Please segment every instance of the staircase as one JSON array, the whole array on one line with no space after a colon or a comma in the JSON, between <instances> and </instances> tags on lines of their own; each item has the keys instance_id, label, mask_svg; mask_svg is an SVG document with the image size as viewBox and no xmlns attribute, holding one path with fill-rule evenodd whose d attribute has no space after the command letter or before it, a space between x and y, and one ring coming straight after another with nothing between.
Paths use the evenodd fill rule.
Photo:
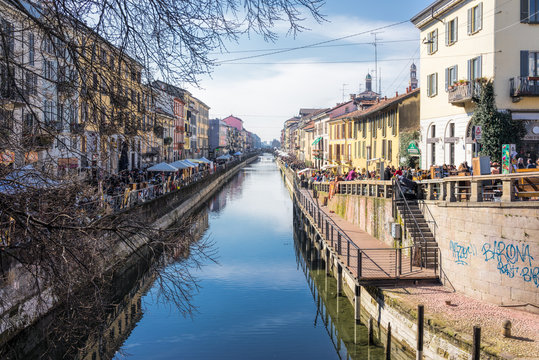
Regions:
<instances>
[{"instance_id":1,"label":"staircase","mask_svg":"<svg viewBox=\"0 0 539 360\"><path fill-rule=\"evenodd\" d=\"M420 208L417 200L413 199L407 199L399 185L398 182L394 182L394 195L393 200L397 210L404 223L405 233L409 234L413 240L414 246L420 249L420 253L416 257L423 267L434 268L439 265L439 253L438 245L426 219Z\"/></svg>"}]
</instances>

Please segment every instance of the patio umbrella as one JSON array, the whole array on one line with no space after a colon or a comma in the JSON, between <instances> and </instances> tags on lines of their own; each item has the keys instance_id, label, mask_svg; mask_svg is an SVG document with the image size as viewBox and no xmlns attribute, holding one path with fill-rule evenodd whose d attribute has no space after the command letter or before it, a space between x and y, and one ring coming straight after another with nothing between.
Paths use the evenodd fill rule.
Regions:
<instances>
[{"instance_id":1,"label":"patio umbrella","mask_svg":"<svg viewBox=\"0 0 539 360\"><path fill-rule=\"evenodd\" d=\"M147 169L147 171L164 172L175 172L179 169L176 167L171 165L166 163L167 162L163 162L158 164L157 164Z\"/></svg>"}]
</instances>

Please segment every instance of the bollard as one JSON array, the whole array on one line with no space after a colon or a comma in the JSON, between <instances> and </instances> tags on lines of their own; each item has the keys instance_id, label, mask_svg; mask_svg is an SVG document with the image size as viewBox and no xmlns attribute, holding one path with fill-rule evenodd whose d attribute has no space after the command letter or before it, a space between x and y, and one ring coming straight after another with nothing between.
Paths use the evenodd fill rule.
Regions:
<instances>
[{"instance_id":1,"label":"bollard","mask_svg":"<svg viewBox=\"0 0 539 360\"><path fill-rule=\"evenodd\" d=\"M338 265L337 278L337 296L341 296L342 294L342 267L339 263Z\"/></svg>"},{"instance_id":2,"label":"bollard","mask_svg":"<svg viewBox=\"0 0 539 360\"><path fill-rule=\"evenodd\" d=\"M355 293L354 302L355 312L354 316L355 318L356 324L359 324L361 322L360 319L360 303L361 303L360 299L361 289L359 285L355 285Z\"/></svg>"},{"instance_id":3,"label":"bollard","mask_svg":"<svg viewBox=\"0 0 539 360\"><path fill-rule=\"evenodd\" d=\"M504 320L502 325L503 329L502 334L504 337L511 337L511 332L512 324L510 320Z\"/></svg>"},{"instance_id":4,"label":"bollard","mask_svg":"<svg viewBox=\"0 0 539 360\"><path fill-rule=\"evenodd\" d=\"M423 354L424 324L424 305L418 305L417 329L417 339L416 358L417 360L421 360L423 358Z\"/></svg>"},{"instance_id":5,"label":"bollard","mask_svg":"<svg viewBox=\"0 0 539 360\"><path fill-rule=\"evenodd\" d=\"M373 319L371 318L369 319L368 328L368 344L370 345L374 345L374 332Z\"/></svg>"},{"instance_id":6,"label":"bollard","mask_svg":"<svg viewBox=\"0 0 539 360\"><path fill-rule=\"evenodd\" d=\"M386 360L391 360L391 325L392 324L388 323L387 335L386 350Z\"/></svg>"},{"instance_id":7,"label":"bollard","mask_svg":"<svg viewBox=\"0 0 539 360\"><path fill-rule=\"evenodd\" d=\"M480 349L481 327L477 326L474 326L473 331L473 341L472 356L472 360L479 360L480 358Z\"/></svg>"}]
</instances>

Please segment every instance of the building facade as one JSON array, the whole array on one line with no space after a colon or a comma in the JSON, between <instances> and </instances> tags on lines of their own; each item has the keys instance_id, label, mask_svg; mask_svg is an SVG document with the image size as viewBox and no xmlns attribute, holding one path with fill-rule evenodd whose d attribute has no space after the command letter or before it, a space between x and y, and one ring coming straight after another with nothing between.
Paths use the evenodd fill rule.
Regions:
<instances>
[{"instance_id":1,"label":"building facade","mask_svg":"<svg viewBox=\"0 0 539 360\"><path fill-rule=\"evenodd\" d=\"M539 49L536 42L539 34L536 0L510 1L445 0L435 2L410 20L421 31L421 80L423 87L421 94L421 139L422 167L426 168L432 165L451 164L458 165L464 161L470 162L477 148L472 137L472 126L471 119L484 81L493 81L496 105L500 111L509 111L513 118L524 122L528 131L521 153L528 152L539 153L539 129L539 112L538 59Z\"/></svg>"}]
</instances>

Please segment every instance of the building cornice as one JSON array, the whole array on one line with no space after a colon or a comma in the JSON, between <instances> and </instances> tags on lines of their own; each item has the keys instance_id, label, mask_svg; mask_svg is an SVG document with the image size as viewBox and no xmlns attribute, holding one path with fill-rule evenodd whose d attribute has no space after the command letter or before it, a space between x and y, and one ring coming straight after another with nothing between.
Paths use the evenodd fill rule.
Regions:
<instances>
[{"instance_id":1,"label":"building cornice","mask_svg":"<svg viewBox=\"0 0 539 360\"><path fill-rule=\"evenodd\" d=\"M412 18L410 21L419 29L421 29L432 22L439 20L438 17L442 16L446 13L467 0L437 0Z\"/></svg>"}]
</instances>

